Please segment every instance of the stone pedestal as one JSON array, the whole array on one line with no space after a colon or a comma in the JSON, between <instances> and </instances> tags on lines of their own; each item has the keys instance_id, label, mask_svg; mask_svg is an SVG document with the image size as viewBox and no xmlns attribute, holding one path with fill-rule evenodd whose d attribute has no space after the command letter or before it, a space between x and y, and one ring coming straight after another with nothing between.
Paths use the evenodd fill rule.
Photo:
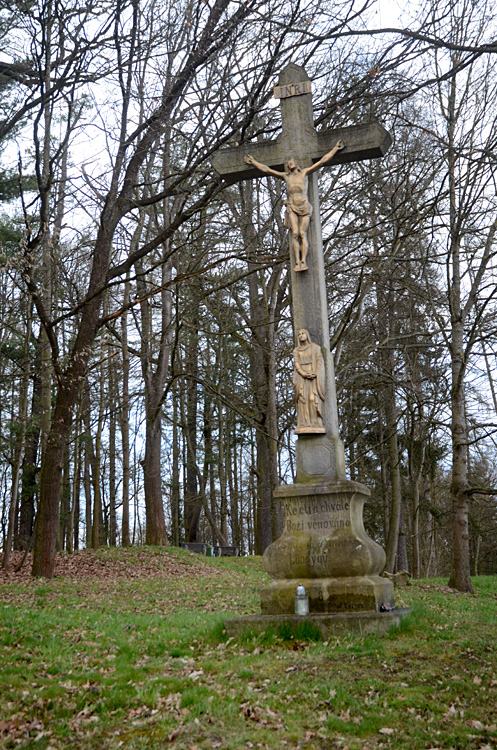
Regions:
<instances>
[{"instance_id":1,"label":"stone pedestal","mask_svg":"<svg viewBox=\"0 0 497 750\"><path fill-rule=\"evenodd\" d=\"M368 537L363 526L363 506L370 494L369 490L359 483L344 480L311 484L298 484L276 488L275 495L282 504L285 516L285 526L282 536L265 551L263 561L265 569L274 580L261 591L261 609L263 615L293 615L295 593L299 582L305 586L309 599L309 613L378 612L383 608L393 608L393 584L380 576L385 563L385 553L381 546Z\"/></svg>"},{"instance_id":2,"label":"stone pedestal","mask_svg":"<svg viewBox=\"0 0 497 750\"><path fill-rule=\"evenodd\" d=\"M288 638L290 632L296 640L300 638L302 626L306 624L318 631L322 639L326 640L333 636L352 633L362 636L370 634L381 634L401 625L402 621L411 614L411 608L402 608L387 612L367 612L328 614L312 614L306 617L294 615L255 615L232 619L225 622L225 628L230 638L249 632L254 634L269 631L284 633L284 637Z\"/></svg>"},{"instance_id":3,"label":"stone pedestal","mask_svg":"<svg viewBox=\"0 0 497 750\"><path fill-rule=\"evenodd\" d=\"M324 481L346 480L344 451L342 441L332 435L299 435L296 446L297 483L320 483ZM331 354L327 360L331 362Z\"/></svg>"}]
</instances>

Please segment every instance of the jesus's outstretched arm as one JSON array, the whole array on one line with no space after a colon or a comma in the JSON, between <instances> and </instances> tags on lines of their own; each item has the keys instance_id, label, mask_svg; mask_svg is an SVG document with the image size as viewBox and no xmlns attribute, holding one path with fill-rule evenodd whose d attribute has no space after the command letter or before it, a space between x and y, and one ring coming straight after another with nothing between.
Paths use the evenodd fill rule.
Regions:
<instances>
[{"instance_id":1,"label":"jesus's outstretched arm","mask_svg":"<svg viewBox=\"0 0 497 750\"><path fill-rule=\"evenodd\" d=\"M244 161L249 164L255 167L260 171L264 173L275 177L281 179L285 179L285 172L281 172L273 169L267 165L261 163L255 160L252 156L249 155L244 157Z\"/></svg>"},{"instance_id":2,"label":"jesus's outstretched arm","mask_svg":"<svg viewBox=\"0 0 497 750\"><path fill-rule=\"evenodd\" d=\"M306 168L302 170L306 174L310 174L316 171L323 166L329 163L336 153L344 148L346 144L343 140L339 140L333 149L322 157L322 158L311 166Z\"/></svg>"}]
</instances>

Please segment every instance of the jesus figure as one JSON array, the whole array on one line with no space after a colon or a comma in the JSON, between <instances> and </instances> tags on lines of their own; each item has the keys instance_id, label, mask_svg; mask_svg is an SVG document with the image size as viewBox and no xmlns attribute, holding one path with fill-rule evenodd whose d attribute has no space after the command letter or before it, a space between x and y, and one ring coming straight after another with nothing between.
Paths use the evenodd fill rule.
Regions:
<instances>
[{"instance_id":1,"label":"jesus figure","mask_svg":"<svg viewBox=\"0 0 497 750\"><path fill-rule=\"evenodd\" d=\"M279 171L257 161L250 155L244 157L244 161L264 173L285 181L287 186L288 198L285 202L286 207L285 226L292 230L293 248L296 263L295 270L299 272L307 270L308 266L306 262L309 246L308 247L307 231L312 212L312 207L308 199L308 175L316 171L330 162L334 155L346 145L344 141L339 140L333 149L310 167L300 168L298 164L293 158L289 159L284 172Z\"/></svg>"}]
</instances>

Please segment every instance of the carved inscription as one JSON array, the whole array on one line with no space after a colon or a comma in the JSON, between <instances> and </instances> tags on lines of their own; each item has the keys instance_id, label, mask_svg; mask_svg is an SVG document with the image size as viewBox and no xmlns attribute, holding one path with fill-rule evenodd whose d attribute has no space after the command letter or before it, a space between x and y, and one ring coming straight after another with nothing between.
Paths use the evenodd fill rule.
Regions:
<instances>
[{"instance_id":1,"label":"carved inscription","mask_svg":"<svg viewBox=\"0 0 497 750\"><path fill-rule=\"evenodd\" d=\"M328 560L328 554L303 555L294 555L290 554L290 565L304 565L306 566L319 564L326 565Z\"/></svg>"},{"instance_id":2,"label":"carved inscription","mask_svg":"<svg viewBox=\"0 0 497 750\"><path fill-rule=\"evenodd\" d=\"M321 536L329 535L336 529L343 529L351 526L348 502L332 501L320 498L316 500L293 502L286 501L283 505L285 516L285 529L289 532L303 532Z\"/></svg>"},{"instance_id":3,"label":"carved inscription","mask_svg":"<svg viewBox=\"0 0 497 750\"><path fill-rule=\"evenodd\" d=\"M303 502L298 505L288 502L284 503L285 516L293 516L306 514L309 515L321 513L332 513L349 510L349 502L342 503L341 501L334 502L319 499L321 500L315 501Z\"/></svg>"},{"instance_id":4,"label":"carved inscription","mask_svg":"<svg viewBox=\"0 0 497 750\"><path fill-rule=\"evenodd\" d=\"M311 80L298 83L279 86L274 86L273 93L274 98L284 98L312 93Z\"/></svg>"},{"instance_id":5,"label":"carved inscription","mask_svg":"<svg viewBox=\"0 0 497 750\"><path fill-rule=\"evenodd\" d=\"M345 528L350 527L350 519L338 519L295 521L288 519L285 524L287 531L303 531L307 532L332 530L338 528Z\"/></svg>"},{"instance_id":6,"label":"carved inscription","mask_svg":"<svg viewBox=\"0 0 497 750\"><path fill-rule=\"evenodd\" d=\"M339 602L333 601L332 608L335 611L363 611L367 609L367 607L365 604L352 602Z\"/></svg>"}]
</instances>

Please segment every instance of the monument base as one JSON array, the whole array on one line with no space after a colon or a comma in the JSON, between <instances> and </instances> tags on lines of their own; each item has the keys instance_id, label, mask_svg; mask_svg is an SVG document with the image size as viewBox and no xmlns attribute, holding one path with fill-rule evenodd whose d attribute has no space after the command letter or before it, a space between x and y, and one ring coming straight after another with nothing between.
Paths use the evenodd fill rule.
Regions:
<instances>
[{"instance_id":1,"label":"monument base","mask_svg":"<svg viewBox=\"0 0 497 750\"><path fill-rule=\"evenodd\" d=\"M235 637L248 632L256 634L271 630L279 631L284 630L286 636L295 632L295 637L299 638L299 632L303 625L309 625L317 631L322 639L327 641L330 637L350 633L361 635L385 633L392 628L399 627L402 620L411 613L411 608L400 608L386 613L372 612L329 614L312 614L304 617L295 615L254 615L225 621L224 626L229 637Z\"/></svg>"},{"instance_id":2,"label":"monument base","mask_svg":"<svg viewBox=\"0 0 497 750\"><path fill-rule=\"evenodd\" d=\"M333 627L356 629L366 627L376 630L380 623L398 623L398 616L384 617L390 612L395 612L393 582L380 576L385 564L386 556L381 546L367 535L363 523L363 507L370 494L368 487L350 480L335 480L282 486L275 489L273 496L281 502L285 516L285 525L282 535L265 550L263 557L264 568L272 579L261 591L261 623L267 617L294 617L297 587L302 583L308 596L310 618L321 616L342 616ZM332 624L321 627L331 628Z\"/></svg>"},{"instance_id":3,"label":"monument base","mask_svg":"<svg viewBox=\"0 0 497 750\"><path fill-rule=\"evenodd\" d=\"M293 579L273 580L261 590L261 609L262 615L290 615L294 614L296 589L299 584L304 584L309 600L309 610L310 614L327 613L337 613L380 612L383 605L389 608L394 606L394 588L392 582L377 575L368 576L353 576L336 578Z\"/></svg>"},{"instance_id":4,"label":"monument base","mask_svg":"<svg viewBox=\"0 0 497 750\"><path fill-rule=\"evenodd\" d=\"M285 516L285 526L282 535L264 551L263 564L270 577L277 581L301 579L347 579L351 577L357 581L363 577L376 579L383 570L386 558L384 550L366 534L363 523L363 507L370 494L369 489L360 483L346 480L281 486L274 490L274 497L281 503Z\"/></svg>"}]
</instances>

